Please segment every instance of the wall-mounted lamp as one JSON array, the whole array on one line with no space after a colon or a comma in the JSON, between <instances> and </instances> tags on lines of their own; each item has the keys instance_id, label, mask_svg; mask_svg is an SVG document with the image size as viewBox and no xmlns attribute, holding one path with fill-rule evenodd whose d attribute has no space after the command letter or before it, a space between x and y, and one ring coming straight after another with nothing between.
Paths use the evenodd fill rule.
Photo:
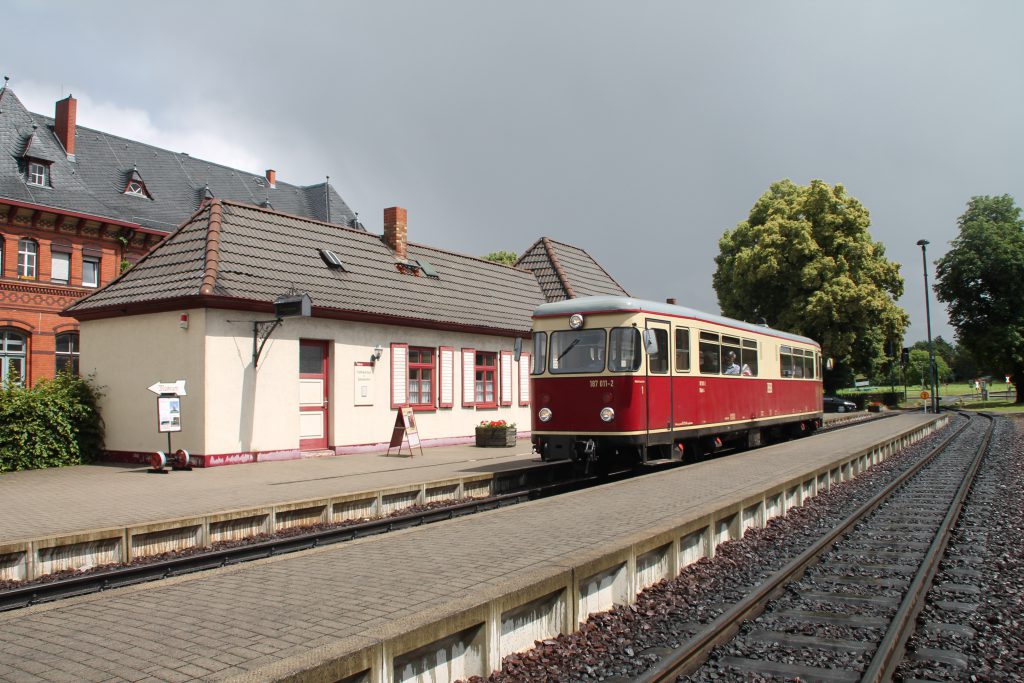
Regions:
<instances>
[{"instance_id":1,"label":"wall-mounted lamp","mask_svg":"<svg viewBox=\"0 0 1024 683\"><path fill-rule=\"evenodd\" d=\"M370 362L376 362L381 358L383 350L382 346L379 343L374 349L370 357Z\"/></svg>"},{"instance_id":2,"label":"wall-mounted lamp","mask_svg":"<svg viewBox=\"0 0 1024 683\"><path fill-rule=\"evenodd\" d=\"M181 313L179 320L179 328L187 330L189 326L189 317L188 313Z\"/></svg>"}]
</instances>

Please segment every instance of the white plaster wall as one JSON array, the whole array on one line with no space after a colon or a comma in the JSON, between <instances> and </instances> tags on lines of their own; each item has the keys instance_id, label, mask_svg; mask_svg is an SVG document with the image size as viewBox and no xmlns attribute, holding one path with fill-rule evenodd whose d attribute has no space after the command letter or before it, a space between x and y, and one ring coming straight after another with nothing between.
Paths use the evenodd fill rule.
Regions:
<instances>
[{"instance_id":1,"label":"white plaster wall","mask_svg":"<svg viewBox=\"0 0 1024 683\"><path fill-rule=\"evenodd\" d=\"M156 395L147 389L152 383L185 380L187 395L181 398L182 431L172 433L173 448L185 448L192 452L203 452L204 413L203 346L206 313L201 309L129 316L82 322L80 333L80 368L83 375L94 373L96 382L106 392L99 404L106 427L105 447L109 450L149 452L167 449L167 435L157 431ZM181 329L179 323L182 312L189 315L189 329Z\"/></svg>"},{"instance_id":2,"label":"white plaster wall","mask_svg":"<svg viewBox=\"0 0 1024 683\"><path fill-rule=\"evenodd\" d=\"M350 447L389 441L397 412L391 409L390 374L390 343L429 347L454 346L456 353L454 373L455 404L452 408L415 413L421 440L470 437L481 420L503 419L517 424L521 431L529 430L529 407L519 407L519 366L513 361L513 405L494 409L461 408L462 373L459 351L464 346L487 352L513 351L512 338L312 318L287 318L267 341L255 370L252 366L252 326L250 321L269 316L242 312L209 310L206 346L208 374L205 383L208 432L203 453L209 454L298 449L298 356L300 339L330 341L329 446ZM372 351L379 344L384 352L373 368L373 405L355 406L354 363L369 361ZM439 386L435 377L435 392Z\"/></svg>"}]
</instances>

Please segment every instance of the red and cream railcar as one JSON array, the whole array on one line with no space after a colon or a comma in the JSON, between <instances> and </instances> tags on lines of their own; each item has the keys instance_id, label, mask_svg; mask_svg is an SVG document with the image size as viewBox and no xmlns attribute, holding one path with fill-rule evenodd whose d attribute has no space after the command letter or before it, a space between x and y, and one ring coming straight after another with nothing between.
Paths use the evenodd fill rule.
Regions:
<instances>
[{"instance_id":1,"label":"red and cream railcar","mask_svg":"<svg viewBox=\"0 0 1024 683\"><path fill-rule=\"evenodd\" d=\"M544 460L572 459L583 465L636 464L683 458L684 453L702 454L724 446L754 447L774 436L794 436L814 431L822 422L821 346L808 338L675 305L621 297L604 296L579 298L539 306L533 315L532 422L533 443Z\"/></svg>"}]
</instances>

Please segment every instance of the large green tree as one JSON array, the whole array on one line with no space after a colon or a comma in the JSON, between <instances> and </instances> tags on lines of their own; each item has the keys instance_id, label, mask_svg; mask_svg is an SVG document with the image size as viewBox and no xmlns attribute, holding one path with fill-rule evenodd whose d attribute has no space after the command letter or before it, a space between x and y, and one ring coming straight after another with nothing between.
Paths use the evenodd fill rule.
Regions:
<instances>
[{"instance_id":1,"label":"large green tree","mask_svg":"<svg viewBox=\"0 0 1024 683\"><path fill-rule=\"evenodd\" d=\"M821 342L825 356L833 358L839 365L833 379L855 372L873 376L884 363L888 347L899 348L909 317L895 302L904 290L898 264L886 260L883 245L872 240L869 233L870 219L867 209L840 185L831 186L817 179L805 187L785 180L774 183L755 203L747 219L721 236L713 283L724 315L805 335Z\"/></svg>"},{"instance_id":2,"label":"large green tree","mask_svg":"<svg viewBox=\"0 0 1024 683\"><path fill-rule=\"evenodd\" d=\"M960 233L951 243L951 249L937 261L936 292L939 300L947 304L950 322L956 331L958 343L970 351L983 370L999 375L1009 374L1017 388L1016 403L1024 403L1024 393L1020 389L1024 376L1024 220L1012 197L1006 194L999 196L977 196L972 198L958 221Z\"/></svg>"}]
</instances>

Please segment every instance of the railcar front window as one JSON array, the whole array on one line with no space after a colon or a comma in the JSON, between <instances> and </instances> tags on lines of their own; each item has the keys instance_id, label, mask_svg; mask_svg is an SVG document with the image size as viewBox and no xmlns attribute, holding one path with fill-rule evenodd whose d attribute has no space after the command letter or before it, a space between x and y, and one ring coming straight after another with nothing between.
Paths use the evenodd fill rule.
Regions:
<instances>
[{"instance_id":1,"label":"railcar front window","mask_svg":"<svg viewBox=\"0 0 1024 683\"><path fill-rule=\"evenodd\" d=\"M544 332L533 332L533 363L532 374L539 375L543 373L546 366L547 350L547 334Z\"/></svg>"},{"instance_id":2,"label":"railcar front window","mask_svg":"<svg viewBox=\"0 0 1024 683\"><path fill-rule=\"evenodd\" d=\"M700 336L699 348L700 356L699 366L701 374L719 374L720 370L720 352L719 335L715 333L705 332L701 331Z\"/></svg>"},{"instance_id":3,"label":"railcar front window","mask_svg":"<svg viewBox=\"0 0 1024 683\"><path fill-rule=\"evenodd\" d=\"M551 333L550 364L549 371L555 374L576 373L593 373L603 371L605 363L605 329L591 329L589 330L577 330L559 331Z\"/></svg>"},{"instance_id":4,"label":"railcar front window","mask_svg":"<svg viewBox=\"0 0 1024 683\"><path fill-rule=\"evenodd\" d=\"M637 328L631 327L627 328L613 328L610 336L608 369L613 372L634 372L640 368L642 356L642 344L640 332Z\"/></svg>"}]
</instances>

